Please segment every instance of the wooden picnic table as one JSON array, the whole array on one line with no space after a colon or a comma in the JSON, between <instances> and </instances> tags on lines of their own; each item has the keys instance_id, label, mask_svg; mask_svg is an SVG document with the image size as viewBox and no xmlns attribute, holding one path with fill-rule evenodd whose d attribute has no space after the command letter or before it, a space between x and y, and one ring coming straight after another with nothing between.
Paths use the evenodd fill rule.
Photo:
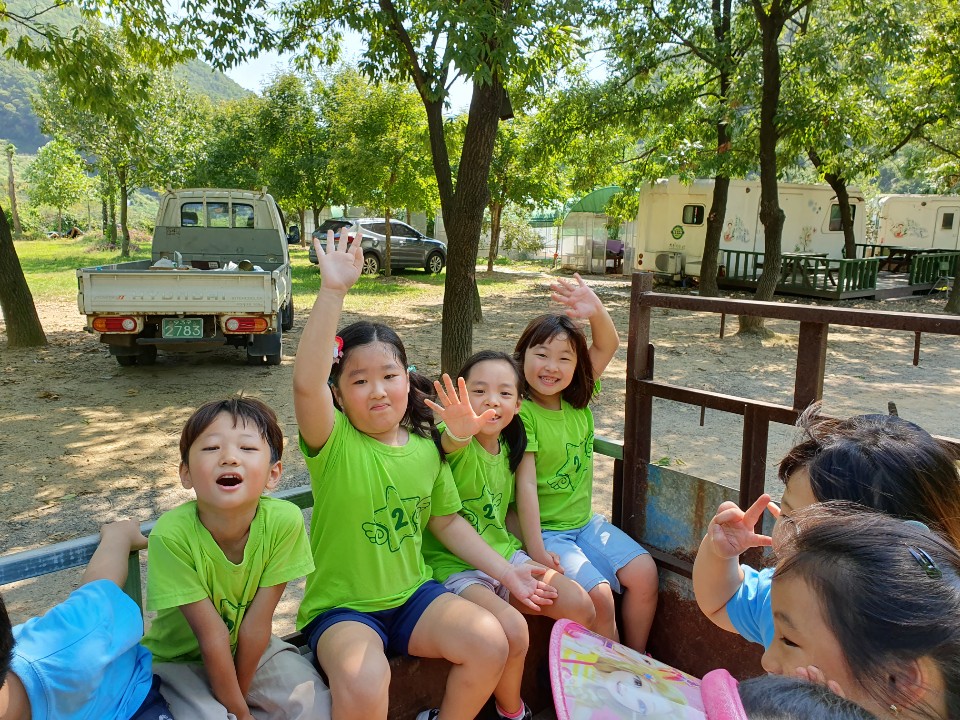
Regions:
<instances>
[{"instance_id":1,"label":"wooden picnic table","mask_svg":"<svg viewBox=\"0 0 960 720\"><path fill-rule=\"evenodd\" d=\"M881 261L880 270L885 270L891 272L909 272L912 261L916 255L921 254L942 251L935 248L926 248L906 246L890 245L881 245L881 255L885 255L884 259Z\"/></svg>"},{"instance_id":2,"label":"wooden picnic table","mask_svg":"<svg viewBox=\"0 0 960 720\"><path fill-rule=\"evenodd\" d=\"M828 253L810 252L782 253L781 272L781 283L796 284L798 276L803 286L812 288L819 268L828 257Z\"/></svg>"}]
</instances>

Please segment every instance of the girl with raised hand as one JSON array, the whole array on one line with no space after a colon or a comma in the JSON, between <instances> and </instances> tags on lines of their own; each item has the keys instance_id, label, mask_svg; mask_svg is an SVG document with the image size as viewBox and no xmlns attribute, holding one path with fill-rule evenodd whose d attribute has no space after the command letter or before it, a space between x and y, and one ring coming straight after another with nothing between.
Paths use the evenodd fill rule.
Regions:
<instances>
[{"instance_id":1,"label":"girl with raised hand","mask_svg":"<svg viewBox=\"0 0 960 720\"><path fill-rule=\"evenodd\" d=\"M620 637L616 625L613 592L623 592L624 644L641 651L645 648L657 603L658 577L654 561L639 544L592 509L594 420L588 404L598 390L600 377L620 344L613 321L594 291L576 274L576 285L563 280L552 286L552 299L565 306L565 315L545 315L532 320L520 337L513 356L522 364L528 399L519 410L528 437L527 453L517 473L517 509L526 550L536 562L562 570L588 592L596 610L595 631L617 641ZM589 346L577 319L589 321L592 341ZM560 558L556 565L552 553Z\"/></svg>"},{"instance_id":2,"label":"girl with raised hand","mask_svg":"<svg viewBox=\"0 0 960 720\"><path fill-rule=\"evenodd\" d=\"M815 679L882 718L941 720L960 717L960 555L951 543L917 522L905 522L851 503L831 502L806 507L781 522L775 534L780 559L773 576L772 599L775 639L762 658L763 668L770 673Z\"/></svg>"},{"instance_id":3,"label":"girl with raised hand","mask_svg":"<svg viewBox=\"0 0 960 720\"><path fill-rule=\"evenodd\" d=\"M502 352L482 351L469 358L459 372L457 388L448 375L443 375L443 384L435 382L439 404L426 401L444 423L441 438L463 506L460 513L498 554L513 565L533 565L544 570L544 580L557 589L556 601L536 612L519 602L501 582L459 558L444 547L428 529L424 541L424 556L436 579L453 592L489 610L501 623L510 645L506 666L494 693L498 715L506 720L529 719L532 713L521 698L520 687L529 640L527 621L521 613L541 613L553 618L570 618L588 627L596 620L593 604L584 590L574 582L534 562L521 548L521 542L507 529L506 514L515 493L515 473L524 455L526 436L518 412L521 405L523 378L514 358Z\"/></svg>"},{"instance_id":4,"label":"girl with raised hand","mask_svg":"<svg viewBox=\"0 0 960 720\"><path fill-rule=\"evenodd\" d=\"M910 421L891 415L865 415L842 419L817 417L815 405L798 420L805 436L781 461L778 474L786 486L779 509L766 494L744 512L732 501L721 504L706 533L695 560L693 575L694 591L701 610L719 627L738 633L750 641L769 647L774 637L770 597L773 568L759 570L739 563L739 556L749 548L771 545L771 538L755 533L755 525L767 507L775 517L788 515L813 503L843 499L904 519L916 520L931 526L960 548L960 479L957 472L955 450Z\"/></svg>"},{"instance_id":5,"label":"girl with raised hand","mask_svg":"<svg viewBox=\"0 0 960 720\"><path fill-rule=\"evenodd\" d=\"M300 341L294 368L294 398L302 451L310 473L314 499L310 540L317 570L308 577L297 622L330 682L333 720L387 718L390 671L387 656L397 654L444 658L453 664L440 708L420 713L424 719L467 720L475 717L499 681L509 649L501 624L486 610L449 592L433 580L420 552L425 527L458 555L502 582L512 595L532 609L551 602L555 592L539 579L544 570L529 566L513 566L485 543L457 512L462 507L450 471L435 440L432 414L423 399L432 388L427 379L409 371L403 343L388 326L367 322L354 323L335 333L347 291L358 281L364 263L359 242L350 247L345 236L335 248L333 233L328 231L326 249L315 239L322 284Z\"/></svg>"}]
</instances>

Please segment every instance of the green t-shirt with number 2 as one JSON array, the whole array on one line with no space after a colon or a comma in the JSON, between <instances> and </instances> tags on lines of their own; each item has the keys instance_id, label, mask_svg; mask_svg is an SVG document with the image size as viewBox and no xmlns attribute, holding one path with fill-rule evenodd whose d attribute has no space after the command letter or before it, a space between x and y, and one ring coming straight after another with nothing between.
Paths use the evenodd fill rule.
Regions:
<instances>
[{"instance_id":1,"label":"green t-shirt with number 2","mask_svg":"<svg viewBox=\"0 0 960 720\"><path fill-rule=\"evenodd\" d=\"M593 517L592 502L594 422L590 408L576 409L563 399L560 410L546 410L531 400L522 403L520 411L528 439L526 451L535 453L538 496L542 530L567 530L582 527Z\"/></svg>"},{"instance_id":2,"label":"green t-shirt with number 2","mask_svg":"<svg viewBox=\"0 0 960 720\"><path fill-rule=\"evenodd\" d=\"M515 478L509 467L509 449L501 439L499 454L491 455L475 438L470 443L447 456L463 507L459 512L491 547L508 561L521 546L521 542L506 529L505 519L508 507L513 500L515 489ZM423 554L437 581L444 582L450 575L474 568L451 552L429 531L425 532Z\"/></svg>"},{"instance_id":3,"label":"green t-shirt with number 2","mask_svg":"<svg viewBox=\"0 0 960 720\"><path fill-rule=\"evenodd\" d=\"M310 473L314 504L310 526L310 539L316 570L308 577L297 620L298 630L324 611L341 607L368 613L401 606L431 575L422 557L423 532L430 516L456 513L461 505L448 463L442 461L434 441L410 433L405 446L388 446L358 431L340 411L336 411L333 431L324 446L312 456L301 437L300 446Z\"/></svg>"}]
</instances>

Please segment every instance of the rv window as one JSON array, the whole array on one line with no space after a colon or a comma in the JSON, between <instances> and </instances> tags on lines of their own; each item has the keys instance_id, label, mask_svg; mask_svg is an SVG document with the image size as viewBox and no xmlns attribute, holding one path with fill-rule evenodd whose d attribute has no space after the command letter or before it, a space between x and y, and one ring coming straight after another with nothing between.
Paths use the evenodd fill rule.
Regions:
<instances>
[{"instance_id":1,"label":"rv window","mask_svg":"<svg viewBox=\"0 0 960 720\"><path fill-rule=\"evenodd\" d=\"M181 227L203 226L203 205L201 201L200 203L184 203L181 207Z\"/></svg>"},{"instance_id":2,"label":"rv window","mask_svg":"<svg viewBox=\"0 0 960 720\"><path fill-rule=\"evenodd\" d=\"M954 223L954 213L950 212L951 213L943 213L941 229L948 230L953 229Z\"/></svg>"},{"instance_id":3,"label":"rv window","mask_svg":"<svg viewBox=\"0 0 960 720\"><path fill-rule=\"evenodd\" d=\"M703 224L704 212L704 206L700 205L685 205L683 209L683 223L686 224L699 225Z\"/></svg>"},{"instance_id":4,"label":"rv window","mask_svg":"<svg viewBox=\"0 0 960 720\"><path fill-rule=\"evenodd\" d=\"M232 205L233 219L233 227L238 228L254 228L254 210L252 205L246 204L238 204L236 203Z\"/></svg>"},{"instance_id":5,"label":"rv window","mask_svg":"<svg viewBox=\"0 0 960 720\"><path fill-rule=\"evenodd\" d=\"M839 204L831 204L830 215L830 219L828 229L830 231L842 231L842 222ZM856 210L856 206L851 204L849 207L851 216L851 220L855 219Z\"/></svg>"}]
</instances>

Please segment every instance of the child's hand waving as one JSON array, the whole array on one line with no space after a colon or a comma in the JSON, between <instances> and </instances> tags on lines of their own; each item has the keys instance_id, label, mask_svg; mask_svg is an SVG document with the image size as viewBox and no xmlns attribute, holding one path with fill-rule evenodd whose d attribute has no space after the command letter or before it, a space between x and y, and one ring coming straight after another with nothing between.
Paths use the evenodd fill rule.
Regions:
<instances>
[{"instance_id":1,"label":"child's hand waving","mask_svg":"<svg viewBox=\"0 0 960 720\"><path fill-rule=\"evenodd\" d=\"M335 244L333 230L328 230L325 251L318 237L313 239L321 277L321 289L343 292L347 292L358 280L363 270L363 255L359 235L351 245L345 230L341 231L339 242Z\"/></svg>"},{"instance_id":2,"label":"child's hand waving","mask_svg":"<svg viewBox=\"0 0 960 720\"><path fill-rule=\"evenodd\" d=\"M721 558L735 558L750 548L768 546L772 546L772 538L765 535L757 534L754 529L764 510L768 508L775 517L779 516L779 507L772 502L769 495L763 493L751 507L744 511L732 502L725 502L720 505L717 513L709 524L708 531L714 553Z\"/></svg>"},{"instance_id":3,"label":"child's hand waving","mask_svg":"<svg viewBox=\"0 0 960 720\"><path fill-rule=\"evenodd\" d=\"M530 608L539 611L542 606L551 605L558 594L555 588L538 578L543 576L548 568L527 563L520 565L512 565L499 580L509 591L512 596Z\"/></svg>"},{"instance_id":4,"label":"child's hand waving","mask_svg":"<svg viewBox=\"0 0 960 720\"><path fill-rule=\"evenodd\" d=\"M578 273L574 273L574 277L577 282L576 286L563 278L551 285L552 292L551 299L566 306L566 314L572 318L589 319L599 312L603 312L604 308L601 301L592 288L588 286Z\"/></svg>"},{"instance_id":5,"label":"child's hand waving","mask_svg":"<svg viewBox=\"0 0 960 720\"><path fill-rule=\"evenodd\" d=\"M496 415L496 411L492 409L487 410L478 416L470 404L465 381L463 377L458 378L459 394L450 376L446 373L442 375L443 384L439 381L433 381L440 405L428 399L424 402L435 412L448 429L453 438L472 438L484 425Z\"/></svg>"}]
</instances>

